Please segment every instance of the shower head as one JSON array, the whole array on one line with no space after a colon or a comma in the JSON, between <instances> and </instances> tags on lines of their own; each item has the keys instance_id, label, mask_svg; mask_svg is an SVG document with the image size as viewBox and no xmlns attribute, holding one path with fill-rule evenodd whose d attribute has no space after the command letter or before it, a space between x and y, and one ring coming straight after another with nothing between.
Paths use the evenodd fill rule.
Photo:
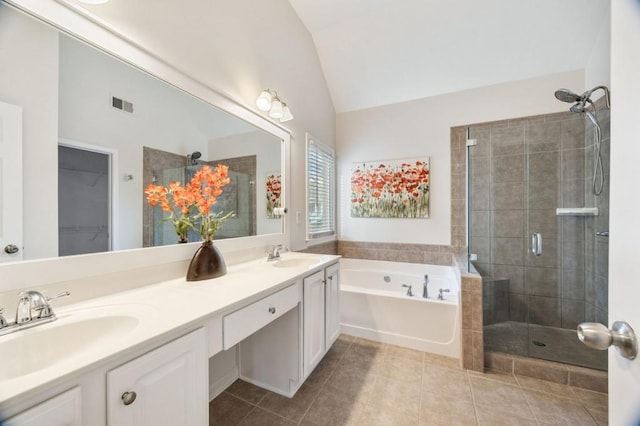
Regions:
<instances>
[{"instance_id":1,"label":"shower head","mask_svg":"<svg viewBox=\"0 0 640 426\"><path fill-rule=\"evenodd\" d=\"M199 159L200 158L202 154L198 151L195 151L191 153L186 155L187 161L190 162L191 165L196 165L197 163L197 159Z\"/></svg>"},{"instance_id":2,"label":"shower head","mask_svg":"<svg viewBox=\"0 0 640 426\"><path fill-rule=\"evenodd\" d=\"M581 101L583 98L580 96L567 89L560 89L555 92L555 97L559 100L563 102L572 103Z\"/></svg>"}]
</instances>

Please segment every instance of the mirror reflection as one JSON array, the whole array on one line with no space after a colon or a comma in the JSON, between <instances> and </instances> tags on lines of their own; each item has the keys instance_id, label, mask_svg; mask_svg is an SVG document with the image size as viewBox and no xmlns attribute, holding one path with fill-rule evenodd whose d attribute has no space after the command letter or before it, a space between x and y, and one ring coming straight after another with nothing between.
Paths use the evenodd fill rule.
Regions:
<instances>
[{"instance_id":1,"label":"mirror reflection","mask_svg":"<svg viewBox=\"0 0 640 426\"><path fill-rule=\"evenodd\" d=\"M143 190L150 183L166 185L174 181L187 182L196 170L204 165L226 164L232 181L225 188L219 208L236 213L217 234L215 238L229 238L282 232L282 219L273 213L274 202L273 181L280 178L282 141L277 137L77 40L0 3L0 55L3 65L0 75L0 102L22 107L23 196L25 209L21 225L24 231L23 258L27 259L174 244L178 241L171 222L161 221L166 214L148 205ZM32 213L32 206L41 206L47 205L46 216ZM199 236L194 232L188 240L198 242ZM37 162L29 156L37 152ZM12 200L2 199L5 206Z\"/></svg>"}]
</instances>

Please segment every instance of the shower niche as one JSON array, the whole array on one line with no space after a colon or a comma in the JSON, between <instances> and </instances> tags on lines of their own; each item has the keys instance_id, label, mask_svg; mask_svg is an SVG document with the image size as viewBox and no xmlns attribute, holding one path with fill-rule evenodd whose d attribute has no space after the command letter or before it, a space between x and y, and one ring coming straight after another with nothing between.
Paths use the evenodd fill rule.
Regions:
<instances>
[{"instance_id":1,"label":"shower niche","mask_svg":"<svg viewBox=\"0 0 640 426\"><path fill-rule=\"evenodd\" d=\"M580 113L567 112L467 126L467 203L467 233L469 253L478 257L473 266L483 277L484 350L532 357L603 370L607 369L607 352L587 348L577 338L575 329L580 322L593 321L607 324L609 183L609 111L604 100L596 102L592 118ZM603 178L600 195L594 193L593 176L598 159L598 141L594 118L599 124L601 165L596 179ZM575 209L579 214L559 214L558 209ZM597 207L597 214L584 215L584 211L594 212Z\"/></svg>"}]
</instances>

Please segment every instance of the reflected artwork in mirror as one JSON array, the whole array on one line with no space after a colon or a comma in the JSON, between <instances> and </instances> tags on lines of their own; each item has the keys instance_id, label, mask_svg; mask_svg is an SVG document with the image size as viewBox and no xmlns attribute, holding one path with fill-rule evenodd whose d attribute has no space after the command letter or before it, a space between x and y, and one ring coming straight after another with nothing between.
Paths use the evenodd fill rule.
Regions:
<instances>
[{"instance_id":1,"label":"reflected artwork in mirror","mask_svg":"<svg viewBox=\"0 0 640 426\"><path fill-rule=\"evenodd\" d=\"M282 157L283 143L282 138L218 108L176 87L13 8L0 2L0 102L22 107L22 147L24 213L21 226L23 230L22 260L96 252L94 236L96 228L108 251L174 244L178 241L171 223L161 222L162 212L149 207L145 201L144 188L150 183L166 185L174 181L186 182L200 166L222 164L228 165L231 181L221 198L221 207L236 213L215 236L219 239L283 233L283 220L263 213L268 210L267 175L283 170ZM89 162L65 163L62 172L57 160L59 147L80 151L79 160L96 153L106 159L108 172L88 169ZM90 184L92 176L106 181L107 194L98 199ZM96 203L107 209L99 214L108 218L106 225L90 220L96 215L91 208ZM56 207L70 199L79 200L74 206L66 209ZM34 206L48 205L46 215L33 213ZM193 232L188 241L199 241L199 236ZM87 181L88 185L80 185L80 177Z\"/></svg>"}]
</instances>

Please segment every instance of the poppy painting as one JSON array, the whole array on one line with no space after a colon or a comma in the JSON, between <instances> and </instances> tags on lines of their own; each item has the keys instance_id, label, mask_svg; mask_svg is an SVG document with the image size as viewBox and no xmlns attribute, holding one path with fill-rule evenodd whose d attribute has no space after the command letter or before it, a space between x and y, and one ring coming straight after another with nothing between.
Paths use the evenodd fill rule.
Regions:
<instances>
[{"instance_id":1,"label":"poppy painting","mask_svg":"<svg viewBox=\"0 0 640 426\"><path fill-rule=\"evenodd\" d=\"M353 164L351 176L351 217L364 218L429 218L429 194L430 178L429 161L428 156L426 159L394 160L358 163Z\"/></svg>"},{"instance_id":2,"label":"poppy painting","mask_svg":"<svg viewBox=\"0 0 640 426\"><path fill-rule=\"evenodd\" d=\"M266 177L266 187L267 209L267 217L271 219L279 219L282 217L274 214L274 209L281 207L281 177L280 172L275 172L271 173L268 173Z\"/></svg>"}]
</instances>

